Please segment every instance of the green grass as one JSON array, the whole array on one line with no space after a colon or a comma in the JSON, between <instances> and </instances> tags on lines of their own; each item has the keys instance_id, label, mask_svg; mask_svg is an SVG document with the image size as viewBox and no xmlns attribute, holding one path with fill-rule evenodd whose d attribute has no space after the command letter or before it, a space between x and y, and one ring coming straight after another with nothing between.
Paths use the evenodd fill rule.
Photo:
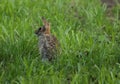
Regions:
<instances>
[{"instance_id":1,"label":"green grass","mask_svg":"<svg viewBox=\"0 0 120 84\"><path fill-rule=\"evenodd\" d=\"M76 84L120 84L120 18L120 5L117 6L112 10L113 14L113 20L106 16L106 5L101 5L100 0L0 0L0 84L69 84L67 83ZM43 25L40 18L43 16L48 19L51 24L51 31L59 40L61 44L61 53L58 58L51 63L43 63L40 58L38 48L38 37L34 34L34 30Z\"/></svg>"}]
</instances>

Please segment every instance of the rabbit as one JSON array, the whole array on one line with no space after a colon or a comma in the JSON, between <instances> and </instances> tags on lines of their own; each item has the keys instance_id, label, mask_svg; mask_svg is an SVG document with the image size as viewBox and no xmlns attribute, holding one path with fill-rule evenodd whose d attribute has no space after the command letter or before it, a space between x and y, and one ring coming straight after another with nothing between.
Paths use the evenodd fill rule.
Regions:
<instances>
[{"instance_id":1,"label":"rabbit","mask_svg":"<svg viewBox=\"0 0 120 84\"><path fill-rule=\"evenodd\" d=\"M38 44L39 42L39 50L42 60L42 61L46 61L46 60L50 61L55 58L56 53L57 55L57 51L59 44L59 43L57 39L54 35L51 34L50 29L50 24L46 19L42 17L42 21L44 25L36 30L35 29L35 34L38 36L39 40Z\"/></svg>"}]
</instances>

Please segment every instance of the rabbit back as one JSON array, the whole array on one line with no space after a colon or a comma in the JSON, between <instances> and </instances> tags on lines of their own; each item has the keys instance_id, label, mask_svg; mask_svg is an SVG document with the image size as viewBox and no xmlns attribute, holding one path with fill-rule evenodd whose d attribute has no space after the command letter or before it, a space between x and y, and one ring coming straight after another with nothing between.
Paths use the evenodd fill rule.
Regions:
<instances>
[{"instance_id":1,"label":"rabbit back","mask_svg":"<svg viewBox=\"0 0 120 84\"><path fill-rule=\"evenodd\" d=\"M49 60L49 61L53 59L55 56L57 52L57 49L59 44L57 38L53 35L43 35L45 36L41 36L39 40L39 49L41 56L43 60Z\"/></svg>"}]
</instances>

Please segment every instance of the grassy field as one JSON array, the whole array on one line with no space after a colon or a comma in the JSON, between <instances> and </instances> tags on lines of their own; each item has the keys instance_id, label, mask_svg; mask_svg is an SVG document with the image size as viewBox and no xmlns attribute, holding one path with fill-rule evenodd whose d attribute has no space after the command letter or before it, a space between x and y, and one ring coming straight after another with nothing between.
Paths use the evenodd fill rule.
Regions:
<instances>
[{"instance_id":1,"label":"grassy field","mask_svg":"<svg viewBox=\"0 0 120 84\"><path fill-rule=\"evenodd\" d=\"M101 5L100 0L0 0L0 84L120 84L120 5L115 6L111 11L112 14L108 16L107 11L106 5ZM38 37L34 34L34 30L42 25L41 18L43 15L51 24L51 31L59 40L61 44L61 53L57 59L50 63L50 62L43 63L40 58L38 48Z\"/></svg>"}]
</instances>

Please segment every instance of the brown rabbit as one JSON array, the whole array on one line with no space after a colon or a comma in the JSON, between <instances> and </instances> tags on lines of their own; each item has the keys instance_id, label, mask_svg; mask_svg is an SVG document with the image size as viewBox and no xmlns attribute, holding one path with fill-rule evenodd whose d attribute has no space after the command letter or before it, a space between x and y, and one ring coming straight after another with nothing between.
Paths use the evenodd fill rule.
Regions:
<instances>
[{"instance_id":1,"label":"brown rabbit","mask_svg":"<svg viewBox=\"0 0 120 84\"><path fill-rule=\"evenodd\" d=\"M44 25L35 31L35 33L39 38L39 49L42 59L42 61L46 61L47 60L51 61L55 56L57 52L57 48L59 44L57 38L53 35L51 35L50 30L50 23L45 20L45 18L42 18L42 21Z\"/></svg>"}]
</instances>

